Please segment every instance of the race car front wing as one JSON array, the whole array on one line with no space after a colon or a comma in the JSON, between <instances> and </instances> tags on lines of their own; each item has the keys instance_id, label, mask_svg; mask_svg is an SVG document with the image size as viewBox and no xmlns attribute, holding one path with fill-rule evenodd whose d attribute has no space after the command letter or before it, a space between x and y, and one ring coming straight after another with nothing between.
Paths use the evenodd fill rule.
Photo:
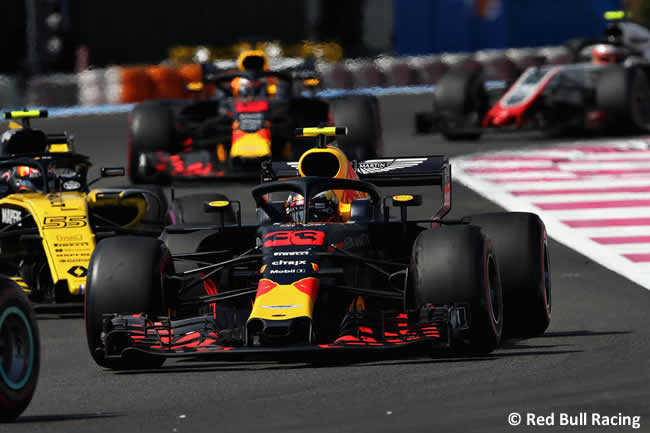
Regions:
<instances>
[{"instance_id":1,"label":"race car front wing","mask_svg":"<svg viewBox=\"0 0 650 433\"><path fill-rule=\"evenodd\" d=\"M146 176L153 176L159 178L161 182L175 180L223 179L221 180L236 178L256 179L259 175L261 163L269 158L236 158L220 161L216 153L205 150L196 150L175 154L159 151L140 154L137 169L140 174Z\"/></svg>"},{"instance_id":2,"label":"race car front wing","mask_svg":"<svg viewBox=\"0 0 650 433\"><path fill-rule=\"evenodd\" d=\"M325 344L282 345L274 346L246 345L245 329L218 329L216 317L210 314L179 320L170 320L166 318L151 320L144 314L127 315L111 314L104 315L104 348L96 349L108 358L117 359L130 356L138 353L166 357L204 357L213 359L245 358L249 356L276 358L279 353L298 354L385 349L393 349L425 342L431 343L432 348L448 349L453 341L464 339L470 326L466 305L438 306L426 305L419 310L408 313L381 313L349 312L341 325L342 333L332 342Z\"/></svg>"}]
</instances>

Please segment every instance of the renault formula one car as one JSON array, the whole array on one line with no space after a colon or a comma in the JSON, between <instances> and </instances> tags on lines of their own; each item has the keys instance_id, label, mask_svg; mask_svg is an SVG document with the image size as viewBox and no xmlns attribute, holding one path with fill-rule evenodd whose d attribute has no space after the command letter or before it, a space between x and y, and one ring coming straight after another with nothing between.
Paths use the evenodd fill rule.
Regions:
<instances>
[{"instance_id":1,"label":"renault formula one car","mask_svg":"<svg viewBox=\"0 0 650 433\"><path fill-rule=\"evenodd\" d=\"M64 308L75 302L79 307L83 299L89 260L97 241L118 234L132 234L158 236L169 219L167 201L161 190L153 188L119 188L89 189L90 185L96 181L87 182L87 171L91 165L87 157L73 151L72 140L67 134L49 134L30 128L29 119L33 117L47 117L47 111L11 111L4 114L4 119L23 119L23 126L11 121L9 131L3 133L0 154L0 273L8 276L20 286L39 307ZM124 168L102 168L102 177L124 175Z\"/></svg>"},{"instance_id":2,"label":"renault formula one car","mask_svg":"<svg viewBox=\"0 0 650 433\"><path fill-rule=\"evenodd\" d=\"M237 216L233 225L192 226L174 225L167 227L160 239L116 237L102 241L93 253L89 269L85 308L87 338L91 355L100 366L112 368L155 368L171 357L239 358L249 356L277 358L282 353L299 354L397 348L418 344L438 348L461 347L486 353L498 346L505 325L508 332L525 336L541 334L549 324L551 303L549 257L545 227L537 215L526 213L498 213L477 215L454 221L443 220L451 206L451 170L448 160L440 156L349 161L340 148L322 142L318 147L309 150L296 162L275 162L266 166L264 182L251 190L257 206L258 225L242 225ZM422 204L422 196L407 194L382 196L377 186L438 185L443 198L441 207L430 220L408 220L407 208ZM225 200L204 203L206 211L237 215L238 203ZM345 134L345 128L300 128L298 136ZM391 216L391 206L399 209L397 218Z\"/></svg>"},{"instance_id":3,"label":"renault formula one car","mask_svg":"<svg viewBox=\"0 0 650 433\"><path fill-rule=\"evenodd\" d=\"M0 423L15 420L25 409L33 397L38 377L40 364L40 345L38 329L33 310L27 297L15 283L5 277L0 277Z\"/></svg>"},{"instance_id":4,"label":"renault formula one car","mask_svg":"<svg viewBox=\"0 0 650 433\"><path fill-rule=\"evenodd\" d=\"M557 134L589 130L605 130L617 132L650 132L650 61L648 54L649 31L633 23L616 23L607 28L604 38L597 40L575 40L571 47L577 63L529 67L509 88L484 81L482 68L453 68L442 77L434 90L433 113L416 113L416 133L439 132L449 140L477 139L485 132L502 132L532 129Z\"/></svg>"},{"instance_id":5,"label":"renault formula one car","mask_svg":"<svg viewBox=\"0 0 650 433\"><path fill-rule=\"evenodd\" d=\"M377 99L369 96L352 96L330 101L316 96L320 81L315 70L269 71L267 58L262 51L246 51L240 57L238 71L220 71L208 64L203 65L203 82L188 84L188 89L197 93L198 100L168 100L148 101L136 106L131 113L129 123L129 176L134 183L164 183L174 179L197 179L259 176L260 162L267 160L284 160L297 157L309 148L307 141L293 136L294 129L301 125L318 126L342 119L360 124L355 134L344 139L341 143L342 148L359 158L367 158L381 153L381 135ZM208 97L209 91L216 88L216 97Z\"/></svg>"}]
</instances>

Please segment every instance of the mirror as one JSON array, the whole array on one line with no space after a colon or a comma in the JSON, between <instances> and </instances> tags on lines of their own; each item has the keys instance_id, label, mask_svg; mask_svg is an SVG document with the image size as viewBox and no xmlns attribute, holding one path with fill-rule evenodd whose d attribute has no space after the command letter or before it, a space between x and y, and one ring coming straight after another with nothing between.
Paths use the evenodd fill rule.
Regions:
<instances>
[{"instance_id":1,"label":"mirror","mask_svg":"<svg viewBox=\"0 0 650 433\"><path fill-rule=\"evenodd\" d=\"M107 177L117 177L124 176L125 174L125 168L123 167L102 167L101 170L101 176L102 178Z\"/></svg>"}]
</instances>

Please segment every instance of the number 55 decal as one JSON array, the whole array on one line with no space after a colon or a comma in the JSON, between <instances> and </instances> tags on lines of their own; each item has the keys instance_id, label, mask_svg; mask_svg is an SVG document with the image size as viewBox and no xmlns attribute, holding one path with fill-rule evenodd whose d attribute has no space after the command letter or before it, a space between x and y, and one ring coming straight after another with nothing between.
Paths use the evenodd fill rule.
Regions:
<instances>
[{"instance_id":1,"label":"number 55 decal","mask_svg":"<svg viewBox=\"0 0 650 433\"><path fill-rule=\"evenodd\" d=\"M58 216L44 217L43 224L43 228L46 229L75 228L84 227L87 225L87 220L85 215L81 215L79 216Z\"/></svg>"}]
</instances>

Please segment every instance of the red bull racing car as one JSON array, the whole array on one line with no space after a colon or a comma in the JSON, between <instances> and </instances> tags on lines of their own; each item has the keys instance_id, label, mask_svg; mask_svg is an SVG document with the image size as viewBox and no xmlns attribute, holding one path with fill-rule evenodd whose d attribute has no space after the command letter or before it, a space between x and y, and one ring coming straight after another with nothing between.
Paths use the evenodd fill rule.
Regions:
<instances>
[{"instance_id":1,"label":"red bull racing car","mask_svg":"<svg viewBox=\"0 0 650 433\"><path fill-rule=\"evenodd\" d=\"M189 84L188 89L197 93L197 100L168 100L148 101L134 107L129 119L129 176L134 183L162 183L177 179L197 179L259 176L260 162L267 160L286 160L299 157L309 147L309 143L292 135L295 128L302 125L319 126L343 119L356 122L361 126L354 134L341 141L340 146L357 158L369 158L381 152L381 133L377 100L370 96L350 96L334 100L326 100L316 95L321 82L313 69L270 71L267 58L263 52L254 50L241 53L238 70L220 71L210 64L203 64L203 81ZM216 97L207 96L215 89Z\"/></svg>"},{"instance_id":2,"label":"red bull racing car","mask_svg":"<svg viewBox=\"0 0 650 433\"><path fill-rule=\"evenodd\" d=\"M427 348L460 348L483 353L496 349L504 331L526 337L543 333L550 321L551 297L549 252L544 224L536 215L527 213L501 213L474 215L458 220L444 220L451 207L451 170L448 160L441 156L350 161L339 147L325 144L324 136L345 133L345 128L299 128L298 136L321 136L320 144L304 153L298 162L276 162L265 165L264 182L251 189L257 208L257 225L242 225L237 202L222 200L204 203L205 211L223 214L223 225L170 225L159 239L124 237L106 239L97 246L90 262L85 305L87 338L90 353L99 366L114 368L156 368L168 357L198 357L234 359L248 356L278 358L283 354L308 355L423 346ZM408 208L422 204L422 197L405 190L402 194L382 195L379 186L406 188L413 185L438 186L443 203L430 219L408 219Z\"/></svg>"}]
</instances>

